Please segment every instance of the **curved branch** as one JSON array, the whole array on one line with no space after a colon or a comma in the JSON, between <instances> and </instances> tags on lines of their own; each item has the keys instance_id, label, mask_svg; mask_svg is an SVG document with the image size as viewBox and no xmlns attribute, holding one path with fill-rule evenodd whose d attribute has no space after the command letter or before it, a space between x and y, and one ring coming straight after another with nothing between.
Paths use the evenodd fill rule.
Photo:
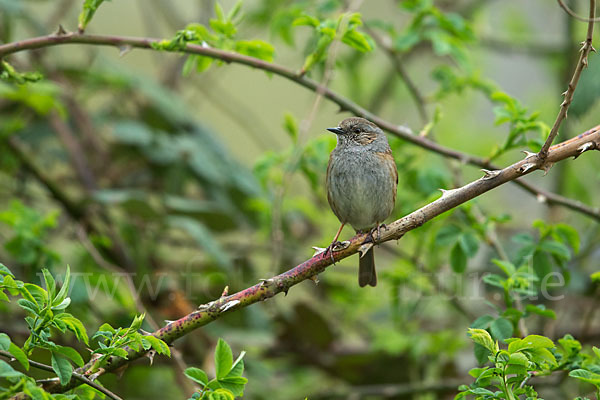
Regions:
<instances>
[{"instance_id":1,"label":"curved branch","mask_svg":"<svg viewBox=\"0 0 600 400\"><path fill-rule=\"evenodd\" d=\"M288 79L304 87L316 92L322 93L324 97L337 104L341 109L370 120L386 131L425 149L449 158L455 159L467 164L493 170L498 168L488 160L442 146L424 137L414 134L408 127L396 125L379 117L348 99L338 94L332 90L305 76L300 75L292 70L283 66L240 54L194 44L188 44L183 52L193 54L197 54L221 60L230 63L237 63L270 72ZM6 44L0 46L0 59L11 54L26 50L30 50L65 44L87 44L118 47L120 49L134 48L153 49L152 45L161 42L161 39L127 37L108 35L95 35L76 33L60 33L37 37ZM542 196L552 202L578 212L582 213L600 221L600 211L556 194L549 194L533 185L516 180L515 183L538 196Z\"/></svg>"},{"instance_id":2,"label":"curved branch","mask_svg":"<svg viewBox=\"0 0 600 400\"><path fill-rule=\"evenodd\" d=\"M600 18L594 18L592 15L588 18L582 17L578 15L573 11L565 4L563 0L557 0L560 7L570 16L580 21L585 22L600 22Z\"/></svg>"},{"instance_id":3,"label":"curved branch","mask_svg":"<svg viewBox=\"0 0 600 400\"><path fill-rule=\"evenodd\" d=\"M321 252L290 270L234 294L225 296L199 307L196 311L168 324L152 334L158 338L170 343L192 331L211 322L228 312L246 307L252 304L269 299L279 293L287 293L291 287L322 272L329 266L358 252L362 245L370 241L371 237L367 234L358 234L347 242L347 248L326 255ZM530 153L525 159L500 170L486 171L484 176L462 187L450 190L442 190L441 197L408 215L389 224L378 232L373 232L373 240L378 243L399 239L406 233L419 227L437 216L454 208L490 190L541 168L539 155ZM577 157L587 150L600 150L600 124L574 138L551 147L545 162L555 163L570 157ZM98 365L92 360L77 372L97 376L121 367L133 360L142 357L146 352L128 349L128 359L112 357L104 365ZM78 384L74 383L69 387L61 387L57 380L44 388L51 392L62 392Z\"/></svg>"}]
</instances>

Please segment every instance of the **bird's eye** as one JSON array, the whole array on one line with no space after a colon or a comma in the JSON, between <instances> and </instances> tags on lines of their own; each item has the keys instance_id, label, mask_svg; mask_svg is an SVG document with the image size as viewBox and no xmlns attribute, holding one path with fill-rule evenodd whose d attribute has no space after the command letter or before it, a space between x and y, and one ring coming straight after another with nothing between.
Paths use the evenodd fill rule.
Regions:
<instances>
[{"instance_id":1,"label":"bird's eye","mask_svg":"<svg viewBox=\"0 0 600 400\"><path fill-rule=\"evenodd\" d=\"M354 127L353 130L353 132L357 134L361 132L361 129L358 127Z\"/></svg>"}]
</instances>

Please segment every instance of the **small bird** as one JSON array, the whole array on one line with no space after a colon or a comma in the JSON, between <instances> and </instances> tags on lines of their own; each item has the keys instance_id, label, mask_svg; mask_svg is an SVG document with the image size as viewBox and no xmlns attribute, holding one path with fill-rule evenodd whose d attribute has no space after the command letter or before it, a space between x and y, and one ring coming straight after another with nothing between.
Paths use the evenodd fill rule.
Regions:
<instances>
[{"instance_id":1,"label":"small bird","mask_svg":"<svg viewBox=\"0 0 600 400\"><path fill-rule=\"evenodd\" d=\"M337 135L337 145L330 155L326 178L327 196L330 207L341 223L340 227L327 251L332 251L344 226L349 223L357 232L372 234L392 212L395 205L398 177L396 165L385 134L378 126L362 118L353 117L343 120L336 128L326 128ZM362 288L367 285L376 286L377 280L375 269L373 247L359 258L359 284Z\"/></svg>"}]
</instances>

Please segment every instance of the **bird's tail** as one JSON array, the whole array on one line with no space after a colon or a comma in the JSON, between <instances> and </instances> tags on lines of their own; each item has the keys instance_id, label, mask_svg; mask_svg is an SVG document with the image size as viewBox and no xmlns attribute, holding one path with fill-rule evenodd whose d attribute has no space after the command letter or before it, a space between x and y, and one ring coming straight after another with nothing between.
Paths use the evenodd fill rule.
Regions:
<instances>
[{"instance_id":1,"label":"bird's tail","mask_svg":"<svg viewBox=\"0 0 600 400\"><path fill-rule=\"evenodd\" d=\"M369 285L374 287L377 283L377 278L375 269L374 254L373 248L371 248L361 257L359 259L359 285L362 287Z\"/></svg>"}]
</instances>

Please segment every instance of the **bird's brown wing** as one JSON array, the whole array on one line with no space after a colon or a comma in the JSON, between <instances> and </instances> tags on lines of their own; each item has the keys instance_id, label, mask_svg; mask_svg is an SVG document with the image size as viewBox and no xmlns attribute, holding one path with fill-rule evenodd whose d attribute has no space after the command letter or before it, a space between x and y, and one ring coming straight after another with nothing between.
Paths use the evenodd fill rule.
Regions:
<instances>
[{"instance_id":1,"label":"bird's brown wing","mask_svg":"<svg viewBox=\"0 0 600 400\"><path fill-rule=\"evenodd\" d=\"M395 205L396 200L398 180L398 174L397 169L394 158L392 154L391 149L388 148L385 152L377 153L385 162L385 166L389 169L390 173L394 180L393 201Z\"/></svg>"}]
</instances>

